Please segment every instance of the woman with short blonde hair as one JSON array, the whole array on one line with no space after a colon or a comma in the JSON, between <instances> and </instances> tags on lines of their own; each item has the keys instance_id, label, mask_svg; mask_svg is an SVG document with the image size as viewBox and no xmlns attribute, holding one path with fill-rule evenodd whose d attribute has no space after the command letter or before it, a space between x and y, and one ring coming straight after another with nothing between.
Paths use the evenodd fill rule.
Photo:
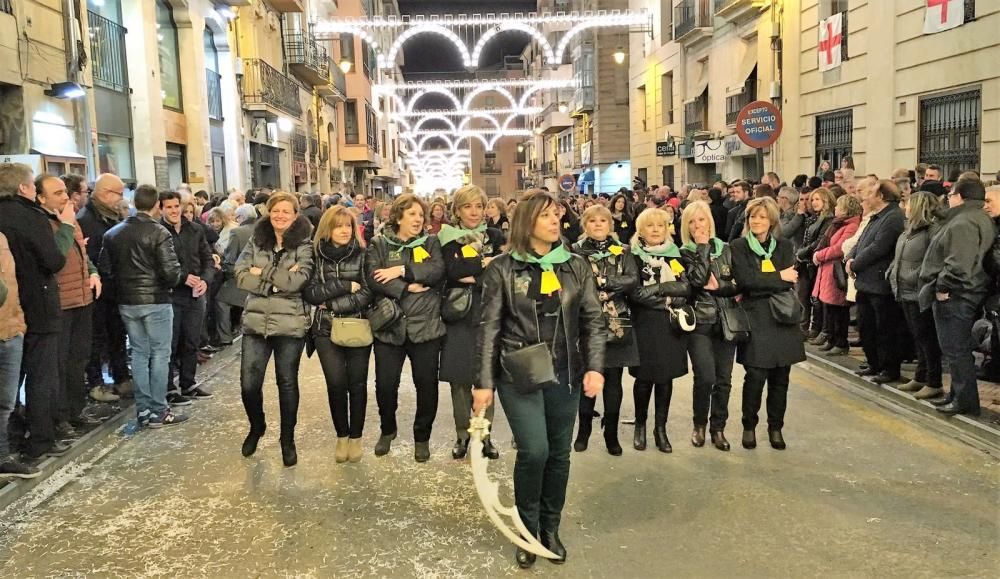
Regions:
<instances>
[{"instance_id":1,"label":"woman with short blonde hair","mask_svg":"<svg viewBox=\"0 0 1000 579\"><path fill-rule=\"evenodd\" d=\"M501 198L492 198L488 200L486 207L487 226L499 230L503 233L505 240L508 235L510 228L507 206Z\"/></svg>"}]
</instances>

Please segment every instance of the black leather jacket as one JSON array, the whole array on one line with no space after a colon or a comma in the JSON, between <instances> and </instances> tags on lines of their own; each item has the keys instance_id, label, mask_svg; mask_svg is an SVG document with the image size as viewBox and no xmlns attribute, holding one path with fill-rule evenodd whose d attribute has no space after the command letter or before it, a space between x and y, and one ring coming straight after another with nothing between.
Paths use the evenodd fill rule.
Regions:
<instances>
[{"instance_id":1,"label":"black leather jacket","mask_svg":"<svg viewBox=\"0 0 1000 579\"><path fill-rule=\"evenodd\" d=\"M633 254L633 259L638 269L640 282L629 295L629 302L633 305L661 311L667 310L667 297L671 298L671 305L678 307L686 305L691 295L691 285L689 277L688 265L685 265L685 270L675 281L655 283L643 286L643 282L649 279L651 273L647 270L646 265L638 255Z\"/></svg>"},{"instance_id":2,"label":"black leather jacket","mask_svg":"<svg viewBox=\"0 0 1000 579\"><path fill-rule=\"evenodd\" d=\"M430 257L419 263L414 262L412 249L398 248L390 244L383 235L374 238L367 252L365 268L367 282L377 300L382 297L397 301L403 312L403 319L387 328L375 333L375 338L384 343L400 346L408 339L414 343L424 343L441 337L447 332L440 315L441 298L440 291L445 275L445 266L440 244L436 236L430 235L423 246ZM400 265L405 265L405 276L384 284L377 282L373 277L376 270ZM410 293L407 288L412 283L419 283L431 289L420 293Z\"/></svg>"},{"instance_id":3,"label":"black leather jacket","mask_svg":"<svg viewBox=\"0 0 1000 579\"><path fill-rule=\"evenodd\" d=\"M572 248L573 252L586 258L592 273L596 278L599 295L602 291L606 296L608 301L612 302L621 317L628 317L628 307L627 296L639 285L639 273L634 259L630 256L628 246L623 246L623 252L618 256L611 255L596 261L592 260L590 256L600 253L597 243L588 237L574 244Z\"/></svg>"},{"instance_id":4,"label":"black leather jacket","mask_svg":"<svg viewBox=\"0 0 1000 579\"><path fill-rule=\"evenodd\" d=\"M164 227L145 213L139 213L112 227L104 236L102 249L99 260L99 268L104 284L110 283L114 289L117 304L125 305L145 305L170 303L172 291L181 281L184 274L177 256L172 237Z\"/></svg>"},{"instance_id":5,"label":"black leather jacket","mask_svg":"<svg viewBox=\"0 0 1000 579\"><path fill-rule=\"evenodd\" d=\"M503 351L512 351L537 342L539 331L535 299L528 297L526 279L530 278L530 269L538 266L515 260L508 253L494 259L486 269L483 278L483 310L479 336L480 366L480 380L476 388L493 389L501 379L509 382L509 376L502 376L500 360ZM574 256L568 262L556 265L554 269L561 285L561 323L554 341L555 368L568 371L571 384L577 384L586 371L602 372L604 367L606 326L593 274L584 257Z\"/></svg>"},{"instance_id":6,"label":"black leather jacket","mask_svg":"<svg viewBox=\"0 0 1000 579\"><path fill-rule=\"evenodd\" d=\"M731 250L729 244L724 244L721 254L715 258L711 257L710 244L697 245L695 250L681 247L682 263L684 264L691 287L691 298L695 311L697 323L709 325L714 324L718 321L719 308L735 306L734 298L740 293L733 278ZM711 291L704 289L709 280L710 274L714 275L719 285L719 289Z\"/></svg>"},{"instance_id":7,"label":"black leather jacket","mask_svg":"<svg viewBox=\"0 0 1000 579\"><path fill-rule=\"evenodd\" d=\"M208 243L202 225L188 220L182 217L181 226L181 231L177 232L174 226L161 219L161 224L171 236L181 265L182 273L182 280L175 289L175 300L181 294L191 298L190 288L185 285L187 275L192 274L202 279L207 283L211 283L215 276L214 262L212 256L212 250Z\"/></svg>"},{"instance_id":8,"label":"black leather jacket","mask_svg":"<svg viewBox=\"0 0 1000 579\"><path fill-rule=\"evenodd\" d=\"M354 241L348 246L339 249L327 241L322 241L314 256L314 267L311 279L303 292L303 298L309 303L316 306L325 305L325 309L316 309L312 332L317 337L329 337L331 330L331 318L336 317L365 317L365 313L372 303L373 295L367 284L364 273L365 250ZM358 292L351 292L351 282L356 282L361 286Z\"/></svg>"}]
</instances>

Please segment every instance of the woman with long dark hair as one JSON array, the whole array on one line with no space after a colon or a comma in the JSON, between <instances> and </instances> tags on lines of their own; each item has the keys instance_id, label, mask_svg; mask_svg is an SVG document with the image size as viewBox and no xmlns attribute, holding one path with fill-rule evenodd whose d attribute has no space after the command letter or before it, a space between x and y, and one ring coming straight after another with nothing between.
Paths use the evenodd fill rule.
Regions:
<instances>
[{"instance_id":1,"label":"woman with long dark hair","mask_svg":"<svg viewBox=\"0 0 1000 579\"><path fill-rule=\"evenodd\" d=\"M381 435L375 447L375 456L387 455L397 434L396 412L398 405L398 393L403 363L409 358L417 395L416 414L414 421L414 457L417 462L424 462L430 459L429 441L438 403L438 375L441 340L446 331L441 315L440 282L444 279L445 268L440 245L436 236L426 234L424 228L428 210L420 198L412 194L402 194L393 201L383 234L373 240L366 257L366 274L368 283L375 296L376 306L396 312L394 321L381 328L373 329L376 378L376 392L381 422Z\"/></svg>"},{"instance_id":2,"label":"woman with long dark hair","mask_svg":"<svg viewBox=\"0 0 1000 579\"><path fill-rule=\"evenodd\" d=\"M335 460L339 463L360 461L363 453L361 443L366 413L368 371L372 345L369 339L366 344L348 345L351 341L338 339L337 332L350 332L341 325L347 320L354 320L355 324L367 325L366 312L372 302L372 295L364 276L365 249L354 213L344 206L334 205L321 216L314 238L315 264L312 277L303 294L307 302L317 306L311 330L326 382L330 409L337 437Z\"/></svg>"},{"instance_id":3,"label":"woman with long dark hair","mask_svg":"<svg viewBox=\"0 0 1000 579\"><path fill-rule=\"evenodd\" d=\"M614 233L616 234L618 241L625 245L628 245L635 230L634 216L627 197L621 193L617 193L611 200L608 207L610 210L614 224Z\"/></svg>"},{"instance_id":4,"label":"woman with long dark hair","mask_svg":"<svg viewBox=\"0 0 1000 579\"><path fill-rule=\"evenodd\" d=\"M497 256L501 254L505 239L500 230L487 227L484 209L487 203L485 192L475 185L466 185L455 192L452 207L453 225L444 225L438 236L442 249L446 272L445 307L443 313L447 330L441 357L440 380L450 383L457 438L451 457L458 459L466 457L470 437L469 432L472 403L472 390L479 380L478 368L473 362L478 354L476 345L481 314L482 289L481 278L485 267ZM489 438L484 441L483 455L491 459L499 458L499 454ZM487 411L487 419L493 423L492 405Z\"/></svg>"},{"instance_id":5,"label":"woman with long dark hair","mask_svg":"<svg viewBox=\"0 0 1000 579\"><path fill-rule=\"evenodd\" d=\"M253 456L266 429L262 392L266 368L273 353L281 421L280 441L283 463L288 468L298 463L294 437L299 399L298 370L305 339L310 323L307 307L302 298L302 290L310 278L313 267L313 248L310 242L311 225L299 212L298 200L286 192L276 192L267 201L268 215L257 222L252 238L243 250L235 266L235 274L239 288L249 292L244 309L241 372L241 395L251 428L242 446L242 456Z\"/></svg>"},{"instance_id":6,"label":"woman with long dark hair","mask_svg":"<svg viewBox=\"0 0 1000 579\"><path fill-rule=\"evenodd\" d=\"M622 379L624 368L637 365L639 361L636 339L632 330L627 296L638 284L638 269L628 250L612 232L613 214L604 206L591 206L581 217L584 233L584 238L573 246L574 252L587 258L591 270L596 280L602 307L607 324L607 341L604 367L605 387L603 392L604 410L603 422L605 443L608 453L618 457L623 453L618 437L619 414L623 395ZM582 397L580 403L580 420L574 450L581 452L586 450L591 432L596 398Z\"/></svg>"},{"instance_id":7,"label":"woman with long dark hair","mask_svg":"<svg viewBox=\"0 0 1000 579\"><path fill-rule=\"evenodd\" d=\"M512 221L509 253L496 258L484 272L483 313L480 329L481 377L474 394L474 413L484 411L493 401L493 391L496 387L518 449L514 469L514 495L519 514L531 535L538 535L542 544L561 557L552 562L565 562L567 552L558 535L569 475L571 439L579 404L581 382L584 395L594 398L604 387L603 375L606 327L593 275L583 257L572 255L561 241L559 201L544 191L534 189L520 203ZM515 559L522 569L534 565L535 555L518 548Z\"/></svg>"}]
</instances>

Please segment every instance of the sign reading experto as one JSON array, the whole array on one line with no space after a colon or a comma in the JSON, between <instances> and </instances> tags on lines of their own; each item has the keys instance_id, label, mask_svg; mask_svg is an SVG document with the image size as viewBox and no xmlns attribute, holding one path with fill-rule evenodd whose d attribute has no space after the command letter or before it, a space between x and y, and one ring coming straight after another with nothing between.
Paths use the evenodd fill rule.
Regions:
<instances>
[{"instance_id":1,"label":"sign reading experto","mask_svg":"<svg viewBox=\"0 0 1000 579\"><path fill-rule=\"evenodd\" d=\"M782 121L781 112L771 103L764 101L753 101L741 109L736 120L736 132L738 136L746 145L756 148L764 148L773 144L781 134L782 128Z\"/></svg>"}]
</instances>

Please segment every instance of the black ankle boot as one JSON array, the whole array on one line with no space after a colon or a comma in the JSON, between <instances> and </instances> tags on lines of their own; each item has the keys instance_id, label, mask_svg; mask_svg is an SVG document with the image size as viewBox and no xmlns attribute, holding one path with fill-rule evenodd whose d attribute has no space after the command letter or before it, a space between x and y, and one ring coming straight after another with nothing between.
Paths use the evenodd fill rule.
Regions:
<instances>
[{"instance_id":1,"label":"black ankle boot","mask_svg":"<svg viewBox=\"0 0 1000 579\"><path fill-rule=\"evenodd\" d=\"M786 444L783 438L782 433L780 429L769 429L768 433L770 445L777 450L782 450L786 449Z\"/></svg>"},{"instance_id":2,"label":"black ankle boot","mask_svg":"<svg viewBox=\"0 0 1000 579\"><path fill-rule=\"evenodd\" d=\"M491 460L495 460L499 459L499 452L497 448L493 445L490 438L485 438L482 452L483 456Z\"/></svg>"},{"instance_id":3,"label":"black ankle boot","mask_svg":"<svg viewBox=\"0 0 1000 579\"><path fill-rule=\"evenodd\" d=\"M574 443L574 450L577 452L582 452L587 450L589 443L589 437L592 431L592 418L581 416L576 439Z\"/></svg>"},{"instance_id":4,"label":"black ankle boot","mask_svg":"<svg viewBox=\"0 0 1000 579\"><path fill-rule=\"evenodd\" d=\"M646 433L645 422L636 421L635 425L635 429L633 443L634 450L643 451L646 449Z\"/></svg>"},{"instance_id":5,"label":"black ankle boot","mask_svg":"<svg viewBox=\"0 0 1000 579\"><path fill-rule=\"evenodd\" d=\"M699 448L704 446L706 439L706 425L695 425L692 434L692 445Z\"/></svg>"},{"instance_id":6,"label":"black ankle boot","mask_svg":"<svg viewBox=\"0 0 1000 579\"><path fill-rule=\"evenodd\" d=\"M746 449L753 449L757 447L756 438L754 430L747 430L745 429L743 433L742 440L742 446Z\"/></svg>"},{"instance_id":7,"label":"black ankle boot","mask_svg":"<svg viewBox=\"0 0 1000 579\"><path fill-rule=\"evenodd\" d=\"M297 465L297 453L294 439L281 439L281 445L282 459L285 467L291 467Z\"/></svg>"},{"instance_id":8,"label":"black ankle boot","mask_svg":"<svg viewBox=\"0 0 1000 579\"><path fill-rule=\"evenodd\" d=\"M552 564L561 564L565 563L567 556L567 552L558 535L558 530L550 531L542 530L540 533L540 543L559 557L556 559L548 559Z\"/></svg>"},{"instance_id":9,"label":"black ankle boot","mask_svg":"<svg viewBox=\"0 0 1000 579\"><path fill-rule=\"evenodd\" d=\"M714 446L718 449L724 451L730 451L730 444L722 431L712 431L711 434L711 439Z\"/></svg>"},{"instance_id":10,"label":"black ankle boot","mask_svg":"<svg viewBox=\"0 0 1000 579\"><path fill-rule=\"evenodd\" d=\"M672 453L672 447L667 437L665 424L662 425L658 425L654 427L654 439L658 450L664 453Z\"/></svg>"},{"instance_id":11,"label":"black ankle boot","mask_svg":"<svg viewBox=\"0 0 1000 579\"><path fill-rule=\"evenodd\" d=\"M264 430L257 432L252 429L251 430L246 437L242 445L241 452L244 457L250 457L255 453L260 439L264 434Z\"/></svg>"},{"instance_id":12,"label":"black ankle boot","mask_svg":"<svg viewBox=\"0 0 1000 579\"><path fill-rule=\"evenodd\" d=\"M453 459L459 460L464 459L467 453L469 444L469 438L459 438L456 442L453 448L452 455Z\"/></svg>"},{"instance_id":13,"label":"black ankle boot","mask_svg":"<svg viewBox=\"0 0 1000 579\"><path fill-rule=\"evenodd\" d=\"M536 560L537 556L517 546L515 557L516 561L520 569L528 569L532 567Z\"/></svg>"}]
</instances>

